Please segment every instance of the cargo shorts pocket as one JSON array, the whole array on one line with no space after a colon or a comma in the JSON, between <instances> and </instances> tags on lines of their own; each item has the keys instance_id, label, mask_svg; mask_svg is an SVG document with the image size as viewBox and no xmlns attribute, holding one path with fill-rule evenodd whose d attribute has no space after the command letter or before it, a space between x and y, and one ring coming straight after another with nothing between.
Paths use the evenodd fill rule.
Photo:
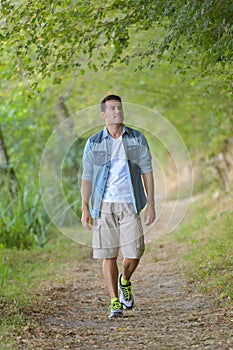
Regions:
<instances>
[{"instance_id":1,"label":"cargo shorts pocket","mask_svg":"<svg viewBox=\"0 0 233 350\"><path fill-rule=\"evenodd\" d=\"M144 237L143 235L139 237L137 241L137 248L136 248L138 252L142 252L142 254L145 250L145 244Z\"/></svg>"},{"instance_id":2,"label":"cargo shorts pocket","mask_svg":"<svg viewBox=\"0 0 233 350\"><path fill-rule=\"evenodd\" d=\"M98 249L102 248L101 235L101 227L99 224L98 226L94 226L93 228L92 237L92 248L94 249Z\"/></svg>"}]
</instances>

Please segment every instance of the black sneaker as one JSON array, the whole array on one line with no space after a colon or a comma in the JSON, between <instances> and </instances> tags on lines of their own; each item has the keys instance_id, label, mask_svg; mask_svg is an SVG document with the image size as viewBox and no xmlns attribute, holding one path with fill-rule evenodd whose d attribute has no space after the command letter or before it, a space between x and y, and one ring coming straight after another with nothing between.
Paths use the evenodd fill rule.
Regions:
<instances>
[{"instance_id":1,"label":"black sneaker","mask_svg":"<svg viewBox=\"0 0 233 350\"><path fill-rule=\"evenodd\" d=\"M118 285L120 297L119 296L120 303L124 304L123 305L123 308L128 310L133 308L134 303L134 299L133 297L131 284L130 281L128 285L122 285L121 283L121 279L122 273L119 277L118 281Z\"/></svg>"},{"instance_id":2,"label":"black sneaker","mask_svg":"<svg viewBox=\"0 0 233 350\"><path fill-rule=\"evenodd\" d=\"M112 318L118 318L123 316L122 304L121 303L119 300L115 300L111 305L110 307L111 309L110 313L108 317L111 319Z\"/></svg>"}]
</instances>

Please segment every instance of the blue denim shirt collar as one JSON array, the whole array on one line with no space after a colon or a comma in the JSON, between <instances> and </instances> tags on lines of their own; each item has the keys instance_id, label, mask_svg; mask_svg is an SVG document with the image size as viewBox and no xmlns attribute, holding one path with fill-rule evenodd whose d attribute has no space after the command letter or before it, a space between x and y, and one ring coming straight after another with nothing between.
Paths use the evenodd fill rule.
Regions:
<instances>
[{"instance_id":1,"label":"blue denim shirt collar","mask_svg":"<svg viewBox=\"0 0 233 350\"><path fill-rule=\"evenodd\" d=\"M109 133L107 129L107 126L105 126L103 130L103 139L104 139L109 137ZM127 127L123 124L123 128L122 135L126 133L129 134L129 131Z\"/></svg>"}]
</instances>

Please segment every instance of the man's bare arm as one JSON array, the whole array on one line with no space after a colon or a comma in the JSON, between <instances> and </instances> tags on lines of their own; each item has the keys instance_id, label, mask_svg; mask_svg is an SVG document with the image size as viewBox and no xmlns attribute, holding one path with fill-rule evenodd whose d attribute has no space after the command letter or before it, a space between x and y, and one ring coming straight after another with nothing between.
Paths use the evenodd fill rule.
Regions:
<instances>
[{"instance_id":1,"label":"man's bare arm","mask_svg":"<svg viewBox=\"0 0 233 350\"><path fill-rule=\"evenodd\" d=\"M82 217L81 219L83 227L91 229L90 228L90 227L92 220L89 208L89 201L91 193L92 188L92 184L90 181L82 180L81 188L82 202Z\"/></svg>"},{"instance_id":2,"label":"man's bare arm","mask_svg":"<svg viewBox=\"0 0 233 350\"><path fill-rule=\"evenodd\" d=\"M146 225L150 225L154 221L156 216L155 209L154 190L154 184L153 173L151 172L149 173L144 173L142 176L145 189L147 196L147 205L145 211L144 217L144 221Z\"/></svg>"}]
</instances>

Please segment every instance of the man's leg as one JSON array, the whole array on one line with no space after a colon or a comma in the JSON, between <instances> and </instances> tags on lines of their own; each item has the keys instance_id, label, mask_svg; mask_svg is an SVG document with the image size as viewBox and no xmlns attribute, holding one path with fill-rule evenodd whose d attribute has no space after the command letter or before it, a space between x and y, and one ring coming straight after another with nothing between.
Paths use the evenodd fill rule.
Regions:
<instances>
[{"instance_id":1,"label":"man's leg","mask_svg":"<svg viewBox=\"0 0 233 350\"><path fill-rule=\"evenodd\" d=\"M119 296L120 301L122 304L124 309L130 309L133 307L134 303L134 298L132 292L131 284L130 279L132 275L136 269L140 260L138 257L138 259L134 258L124 258L123 261L123 274L119 276L118 284L120 292L120 298Z\"/></svg>"},{"instance_id":2,"label":"man's leg","mask_svg":"<svg viewBox=\"0 0 233 350\"><path fill-rule=\"evenodd\" d=\"M123 205L122 210L122 215L120 219L120 246L121 252L124 258L123 261L123 274L119 276L118 284L120 293L119 292L119 297L120 301L125 309L131 309L134 304L134 298L132 292L131 282L130 280L132 275L135 271L139 263L141 257L145 249L144 239L140 216L139 214L135 214L133 204L129 204L127 205Z\"/></svg>"},{"instance_id":3,"label":"man's leg","mask_svg":"<svg viewBox=\"0 0 233 350\"><path fill-rule=\"evenodd\" d=\"M111 298L111 310L109 316L109 318L123 317L122 309L122 305L119 300L118 295L118 273L117 258L105 258L103 261L103 273L107 288Z\"/></svg>"},{"instance_id":4,"label":"man's leg","mask_svg":"<svg viewBox=\"0 0 233 350\"><path fill-rule=\"evenodd\" d=\"M103 260L103 273L104 277L107 287L108 291L110 295L111 299L116 298L118 298L118 272L117 259L116 257L114 258L107 258Z\"/></svg>"},{"instance_id":5,"label":"man's leg","mask_svg":"<svg viewBox=\"0 0 233 350\"><path fill-rule=\"evenodd\" d=\"M130 281L130 279L132 275L136 269L138 265L140 260L139 259L125 258L123 260L123 277L126 281Z\"/></svg>"}]
</instances>

